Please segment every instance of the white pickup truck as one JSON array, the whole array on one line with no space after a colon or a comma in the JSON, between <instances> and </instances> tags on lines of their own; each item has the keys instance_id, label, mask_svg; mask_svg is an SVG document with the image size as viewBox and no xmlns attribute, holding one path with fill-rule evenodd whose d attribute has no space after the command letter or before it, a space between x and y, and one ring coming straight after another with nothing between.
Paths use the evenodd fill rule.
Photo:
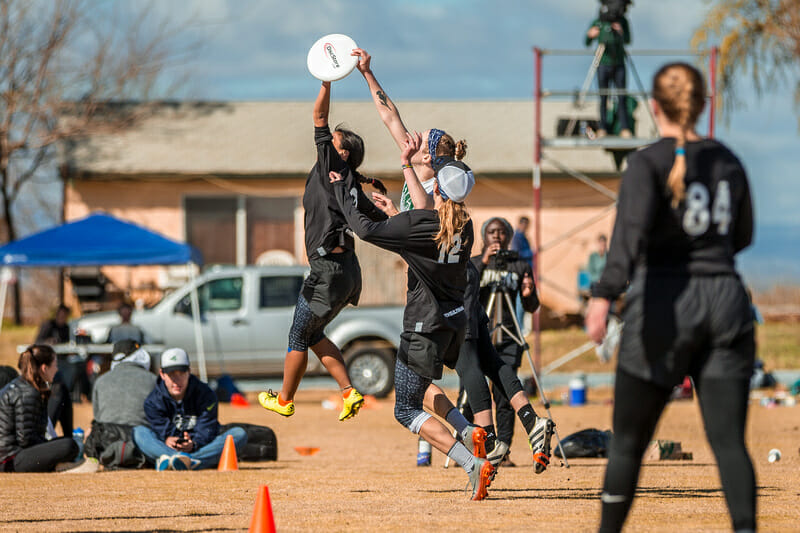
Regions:
<instances>
[{"instance_id":1,"label":"white pickup truck","mask_svg":"<svg viewBox=\"0 0 800 533\"><path fill-rule=\"evenodd\" d=\"M301 266L247 266L243 267L215 267L198 276L194 282L199 296L202 334L208 375L230 374L236 377L282 376L289 331L296 301L309 268ZM326 335L342 350L353 385L363 393L383 397L393 389L394 360L402 329L403 308L399 306L377 307L346 307L326 328ZM131 322L145 331L148 342L162 344L166 347L183 347L194 363L198 360L191 306L192 282L164 296L159 303L149 309L134 311ZM95 344L105 342L110 327L120 322L116 311L90 314L71 322L71 332L84 331ZM321 374L326 372L317 358L310 355L307 373Z\"/></svg>"}]
</instances>

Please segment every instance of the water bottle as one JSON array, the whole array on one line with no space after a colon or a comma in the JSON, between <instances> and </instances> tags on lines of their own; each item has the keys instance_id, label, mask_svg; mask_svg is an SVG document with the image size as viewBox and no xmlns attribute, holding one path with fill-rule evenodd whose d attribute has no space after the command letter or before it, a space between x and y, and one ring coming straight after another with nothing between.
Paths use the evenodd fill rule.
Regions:
<instances>
[{"instance_id":1,"label":"water bottle","mask_svg":"<svg viewBox=\"0 0 800 533\"><path fill-rule=\"evenodd\" d=\"M84 450L84 432L82 428L79 427L74 429L72 434L73 438L78 446L79 452L75 460L77 461L83 458Z\"/></svg>"},{"instance_id":2,"label":"water bottle","mask_svg":"<svg viewBox=\"0 0 800 533\"><path fill-rule=\"evenodd\" d=\"M431 466L431 453L432 451L431 444L421 437L420 436L418 445L417 466Z\"/></svg>"},{"instance_id":3,"label":"water bottle","mask_svg":"<svg viewBox=\"0 0 800 533\"><path fill-rule=\"evenodd\" d=\"M581 406L586 404L586 379L585 374L579 373L569 381L569 398L571 406Z\"/></svg>"}]
</instances>

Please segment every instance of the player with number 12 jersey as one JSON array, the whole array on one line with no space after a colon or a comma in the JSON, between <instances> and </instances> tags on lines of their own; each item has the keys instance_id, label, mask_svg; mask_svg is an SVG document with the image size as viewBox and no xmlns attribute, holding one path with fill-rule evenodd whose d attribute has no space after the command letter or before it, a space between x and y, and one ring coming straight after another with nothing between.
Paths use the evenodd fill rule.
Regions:
<instances>
[{"instance_id":1,"label":"player with number 12 jersey","mask_svg":"<svg viewBox=\"0 0 800 533\"><path fill-rule=\"evenodd\" d=\"M418 209L402 212L385 221L377 222L371 220L357 209L349 195L340 189L333 192L340 197L343 211L351 228L360 238L379 247L396 253L408 263L407 301L404 314L404 331L427 333L442 329L458 330L465 328L464 293L467 281L465 270L470 257L474 239L472 220L467 221L461 232L454 235L452 245L447 248L439 247L433 238L440 229L440 215L435 209Z\"/></svg>"}]
</instances>

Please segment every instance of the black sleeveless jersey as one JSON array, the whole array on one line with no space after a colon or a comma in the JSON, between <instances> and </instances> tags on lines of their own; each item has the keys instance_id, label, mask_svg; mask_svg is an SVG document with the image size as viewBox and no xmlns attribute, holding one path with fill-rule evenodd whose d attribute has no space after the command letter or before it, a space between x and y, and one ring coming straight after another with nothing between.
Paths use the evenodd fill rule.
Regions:
<instances>
[{"instance_id":1,"label":"black sleeveless jersey","mask_svg":"<svg viewBox=\"0 0 800 533\"><path fill-rule=\"evenodd\" d=\"M735 274L734 255L751 243L753 232L753 213L748 181L742 165L733 153L720 142L710 139L686 143L687 172L685 177L686 195L676 208L671 207L672 195L666 180L674 161L675 138L664 138L652 145L628 156L628 166L623 175L619 192L616 218L605 269L600 279L592 288L592 296L614 299L624 291L637 266L655 272L679 275L706 275Z\"/></svg>"},{"instance_id":2,"label":"black sleeveless jersey","mask_svg":"<svg viewBox=\"0 0 800 533\"><path fill-rule=\"evenodd\" d=\"M373 220L383 220L387 216L373 205L364 194L345 161L341 159L332 142L332 134L328 126L315 127L315 141L317 149L317 160L307 179L303 198L306 253L309 259L325 256L333 249L340 246L351 251L354 247L353 237L346 232L346 222L332 193L332 187L329 177L329 171L340 172L351 185L357 189L360 205Z\"/></svg>"},{"instance_id":3,"label":"black sleeveless jersey","mask_svg":"<svg viewBox=\"0 0 800 533\"><path fill-rule=\"evenodd\" d=\"M467 281L466 270L474 239L472 221L468 221L449 249L440 249L433 239L440 227L438 211L432 210L413 210L402 212L384 221L374 222L362 213L353 199L357 193L343 181L335 183L334 193L351 229L363 240L400 255L408 265L407 301L404 316L404 331L426 333L443 329L462 329L466 324L464 298Z\"/></svg>"}]
</instances>

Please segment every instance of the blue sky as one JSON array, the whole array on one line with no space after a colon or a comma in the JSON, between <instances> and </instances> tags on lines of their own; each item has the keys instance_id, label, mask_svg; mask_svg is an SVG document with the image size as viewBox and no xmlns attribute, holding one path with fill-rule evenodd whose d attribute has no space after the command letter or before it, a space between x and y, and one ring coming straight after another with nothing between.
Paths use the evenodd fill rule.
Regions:
<instances>
[{"instance_id":1,"label":"blue sky","mask_svg":"<svg viewBox=\"0 0 800 533\"><path fill-rule=\"evenodd\" d=\"M522 99L531 97L533 85L532 48L583 48L583 35L600 4L595 0L458 0L332 0L318 1L195 0L184 2L153 2L152 7L175 21L188 21L187 38L197 44L195 58L181 68L188 67L192 80L181 95L193 99L236 100L313 100L319 83L306 71L305 60L308 49L317 38L329 33L346 33L373 55L373 70L394 100ZM800 197L800 179L795 178L800 138L789 86L758 99L745 79L739 92L745 106L730 113L727 123L718 123L716 134L739 154L751 178L759 233L773 232L760 250L758 241L744 256L743 267L755 273L766 268L775 269L783 240L790 239L785 248L790 255L774 275L800 283L800 210L796 206ZM633 40L632 49L688 49L690 37L705 15L707 3L700 0L636 0L629 11ZM545 88L574 89L580 86L590 59L549 57L545 63ZM334 99L368 99L363 79L356 73L334 85ZM664 61L686 57L633 58L642 82L648 88L653 70ZM636 87L629 75L628 87Z\"/></svg>"}]
</instances>

